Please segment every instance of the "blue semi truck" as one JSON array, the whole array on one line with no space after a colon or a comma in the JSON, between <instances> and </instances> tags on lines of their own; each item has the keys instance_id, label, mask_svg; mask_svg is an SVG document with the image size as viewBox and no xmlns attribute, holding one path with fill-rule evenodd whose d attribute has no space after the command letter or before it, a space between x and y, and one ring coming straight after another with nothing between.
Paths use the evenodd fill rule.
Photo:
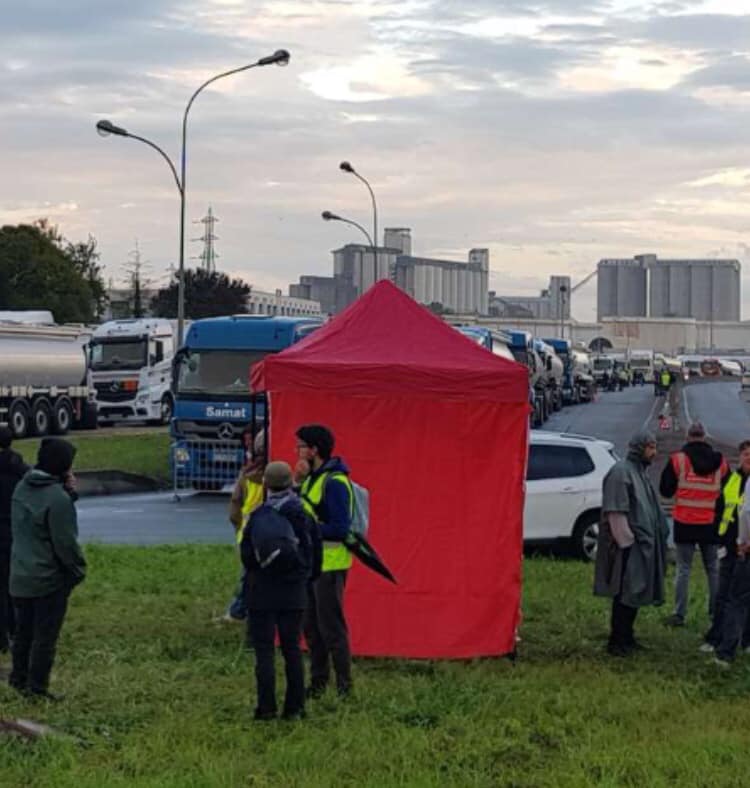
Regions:
<instances>
[{"instance_id":1,"label":"blue semi truck","mask_svg":"<svg viewBox=\"0 0 750 788\"><path fill-rule=\"evenodd\" d=\"M173 478L176 487L206 490L218 490L235 481L245 458L240 435L253 417L253 399L249 387L250 368L270 353L278 352L297 342L319 327L323 321L313 318L303 318L239 315L198 320L191 324L182 347L174 357L173 372L174 411L171 426L173 445L171 456ZM264 400L256 396L255 415L257 420L263 419Z\"/></svg>"}]
</instances>

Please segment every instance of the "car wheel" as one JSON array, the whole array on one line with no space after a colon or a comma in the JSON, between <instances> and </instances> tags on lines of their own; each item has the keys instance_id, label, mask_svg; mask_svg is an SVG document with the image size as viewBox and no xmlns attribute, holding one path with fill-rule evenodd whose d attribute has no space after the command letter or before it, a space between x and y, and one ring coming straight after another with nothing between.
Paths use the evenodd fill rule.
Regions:
<instances>
[{"instance_id":1,"label":"car wheel","mask_svg":"<svg viewBox=\"0 0 750 788\"><path fill-rule=\"evenodd\" d=\"M591 562L596 559L599 530L599 517L598 513L593 512L582 516L576 524L572 535L571 544L573 554L582 560Z\"/></svg>"}]
</instances>

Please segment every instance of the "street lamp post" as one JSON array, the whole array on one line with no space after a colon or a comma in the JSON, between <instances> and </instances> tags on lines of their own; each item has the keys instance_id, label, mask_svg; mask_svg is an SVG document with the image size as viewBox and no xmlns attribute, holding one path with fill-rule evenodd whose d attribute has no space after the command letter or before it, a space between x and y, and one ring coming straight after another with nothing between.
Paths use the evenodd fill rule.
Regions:
<instances>
[{"instance_id":1,"label":"street lamp post","mask_svg":"<svg viewBox=\"0 0 750 788\"><path fill-rule=\"evenodd\" d=\"M321 216L324 221L338 221L353 226L362 232L372 248L373 245L372 238L362 225L354 221L326 210L322 212ZM360 280L363 280L362 268L360 268Z\"/></svg>"},{"instance_id":2,"label":"street lamp post","mask_svg":"<svg viewBox=\"0 0 750 788\"><path fill-rule=\"evenodd\" d=\"M349 161L342 161L339 166L342 171L352 174L363 183L364 183L368 190L371 198L373 210L373 234L374 244L370 243L373 249L374 261L374 270L373 285L378 281L378 253L377 246L378 240L377 217L377 206L375 196L369 182L359 173L355 169Z\"/></svg>"},{"instance_id":3,"label":"street lamp post","mask_svg":"<svg viewBox=\"0 0 750 788\"><path fill-rule=\"evenodd\" d=\"M174 177L180 196L179 262L178 275L177 313L178 325L178 347L182 345L184 337L185 300L184 277L185 217L186 211L186 161L187 123L189 112L196 98L206 87L220 79L260 66L275 65L285 66L289 63L290 55L287 50L280 49L273 54L247 65L221 73L204 82L192 95L183 113L182 134L181 167L179 177L173 163L167 154L158 146L146 138L130 133L106 120L97 121L96 128L100 135L107 136L111 134L130 138L143 142L159 152L167 162Z\"/></svg>"}]
</instances>

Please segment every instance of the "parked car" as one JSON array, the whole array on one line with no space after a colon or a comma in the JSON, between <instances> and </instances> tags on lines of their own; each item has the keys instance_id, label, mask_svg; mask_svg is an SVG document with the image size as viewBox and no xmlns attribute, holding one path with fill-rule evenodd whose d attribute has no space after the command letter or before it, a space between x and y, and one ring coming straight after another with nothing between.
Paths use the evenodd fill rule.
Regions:
<instances>
[{"instance_id":1,"label":"parked car","mask_svg":"<svg viewBox=\"0 0 750 788\"><path fill-rule=\"evenodd\" d=\"M530 437L523 533L525 544L547 544L566 541L576 556L589 561L595 559L602 499L602 484L604 476L617 459L612 443L585 436L533 430Z\"/></svg>"}]
</instances>

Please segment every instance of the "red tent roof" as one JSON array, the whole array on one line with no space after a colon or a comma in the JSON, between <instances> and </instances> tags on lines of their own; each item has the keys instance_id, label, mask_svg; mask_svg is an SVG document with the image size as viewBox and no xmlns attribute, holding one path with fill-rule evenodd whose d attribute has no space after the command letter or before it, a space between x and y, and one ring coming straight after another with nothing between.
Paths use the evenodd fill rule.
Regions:
<instances>
[{"instance_id":1,"label":"red tent roof","mask_svg":"<svg viewBox=\"0 0 750 788\"><path fill-rule=\"evenodd\" d=\"M345 310L301 342L277 354L271 355L252 368L251 383L253 391L330 390L340 394L365 395L394 394L402 396L468 399L513 403L528 403L529 391L528 373L524 366L492 354L445 323L388 281L381 281Z\"/></svg>"}]
</instances>

